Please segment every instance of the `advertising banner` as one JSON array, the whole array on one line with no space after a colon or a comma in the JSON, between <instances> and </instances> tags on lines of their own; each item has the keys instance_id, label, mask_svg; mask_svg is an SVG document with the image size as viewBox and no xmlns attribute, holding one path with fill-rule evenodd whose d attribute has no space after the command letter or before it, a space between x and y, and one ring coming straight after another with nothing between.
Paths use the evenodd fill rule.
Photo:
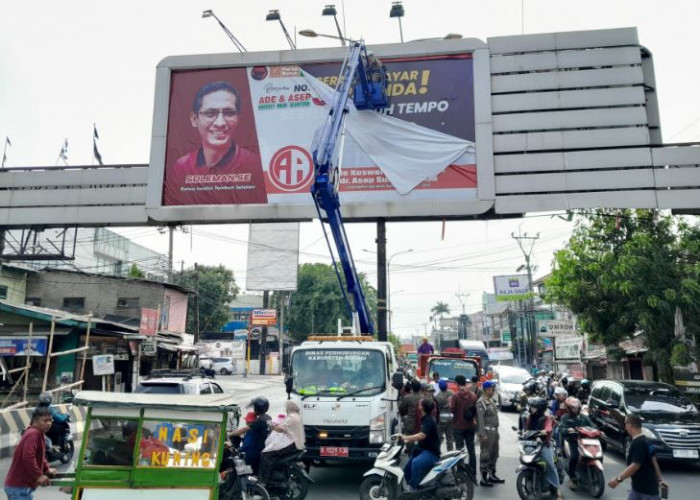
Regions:
<instances>
[{"instance_id":1,"label":"advertising banner","mask_svg":"<svg viewBox=\"0 0 700 500\"><path fill-rule=\"evenodd\" d=\"M557 360L570 359L580 359L581 355L582 344L583 338L579 336L573 336L569 337L557 337L554 339L555 353L555 357Z\"/></svg>"},{"instance_id":2,"label":"advertising banner","mask_svg":"<svg viewBox=\"0 0 700 500\"><path fill-rule=\"evenodd\" d=\"M245 213L248 219L289 220L300 214L310 217L316 216L310 191L314 176L312 144L315 135L325 122L334 94L328 90L337 83L341 62L300 62L296 64L201 68L174 67L168 73L168 81L160 87L168 88L167 114L156 121L162 121L164 141L163 165L150 165L163 171L159 207L237 206L237 213ZM348 119L339 183L339 190L347 220L374 204L381 211L393 203L402 208L392 214L371 213L375 216L395 216L409 214L434 216L435 202L455 203L478 202L477 183L474 57L469 50L459 53L404 57L381 57L388 74L390 106L381 113L351 111L349 117L362 115L362 119ZM437 170L432 166L416 172L415 165L427 164L450 148L459 152ZM395 167L390 173L384 162L378 160L383 154ZM416 162L415 155L426 155L426 162ZM279 211L283 207L297 207L292 211ZM414 139L425 136L423 144ZM192 213L178 209L177 214Z\"/></svg>"},{"instance_id":3,"label":"advertising banner","mask_svg":"<svg viewBox=\"0 0 700 500\"><path fill-rule=\"evenodd\" d=\"M140 322L139 333L145 335L156 335L158 323L158 310L154 309L142 308L141 311L141 317Z\"/></svg>"},{"instance_id":4,"label":"advertising banner","mask_svg":"<svg viewBox=\"0 0 700 500\"><path fill-rule=\"evenodd\" d=\"M554 337L565 336L570 336L576 333L576 330L574 322L570 320L546 320L542 321L539 321L540 329L539 327L540 336Z\"/></svg>"},{"instance_id":5,"label":"advertising banner","mask_svg":"<svg viewBox=\"0 0 700 500\"><path fill-rule=\"evenodd\" d=\"M251 325L256 326L267 326L276 325L277 319L277 313L276 309L254 309L251 315Z\"/></svg>"},{"instance_id":6,"label":"advertising banner","mask_svg":"<svg viewBox=\"0 0 700 500\"><path fill-rule=\"evenodd\" d=\"M524 274L519 275L509 275L495 276L493 277L495 293L497 301L516 301L525 300L530 298L534 295L530 291L528 275Z\"/></svg>"},{"instance_id":7,"label":"advertising banner","mask_svg":"<svg viewBox=\"0 0 700 500\"><path fill-rule=\"evenodd\" d=\"M31 348L27 350L28 339L24 338L10 337L6 336L4 337L0 337L0 356L45 356L47 352L47 337L33 337L31 343Z\"/></svg>"}]
</instances>

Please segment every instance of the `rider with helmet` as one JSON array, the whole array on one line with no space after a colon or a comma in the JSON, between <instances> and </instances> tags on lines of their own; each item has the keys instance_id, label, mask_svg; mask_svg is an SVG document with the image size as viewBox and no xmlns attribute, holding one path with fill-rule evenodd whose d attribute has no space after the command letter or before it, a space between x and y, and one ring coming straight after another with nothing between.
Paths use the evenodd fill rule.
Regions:
<instances>
[{"instance_id":1,"label":"rider with helmet","mask_svg":"<svg viewBox=\"0 0 700 500\"><path fill-rule=\"evenodd\" d=\"M566 414L568 410L565 405L565 401L568 396L567 390L559 386L554 389L554 399L549 406L549 410L552 416L553 416L558 420Z\"/></svg>"},{"instance_id":2,"label":"rider with helmet","mask_svg":"<svg viewBox=\"0 0 700 500\"><path fill-rule=\"evenodd\" d=\"M577 391L576 398L580 400L582 404L587 404L591 393L591 381L586 378L581 381L579 390Z\"/></svg>"},{"instance_id":3,"label":"rider with helmet","mask_svg":"<svg viewBox=\"0 0 700 500\"><path fill-rule=\"evenodd\" d=\"M553 427L553 421L552 416L546 415L547 403L545 399L538 396L529 400L529 414L524 427L525 431L537 430L547 432L543 439L543 443L541 455L546 464L546 479L550 485L550 489L553 494L555 493L558 500L563 499L560 489L559 476L556 468L554 464L554 454L551 435Z\"/></svg>"},{"instance_id":4,"label":"rider with helmet","mask_svg":"<svg viewBox=\"0 0 700 500\"><path fill-rule=\"evenodd\" d=\"M569 488L575 490L577 486L576 479L576 468L579 458L579 452L574 431L576 427L594 427L588 416L581 414L581 402L576 398L572 397L568 397L565 402L568 412L561 420L560 429L560 434L563 439L567 439L570 444L569 448L570 452L569 465L568 463Z\"/></svg>"},{"instance_id":5,"label":"rider with helmet","mask_svg":"<svg viewBox=\"0 0 700 500\"><path fill-rule=\"evenodd\" d=\"M67 424L70 420L69 414L61 413L56 407L52 405L53 399L53 393L45 391L40 394L37 407L44 407L48 408L52 416L52 426L44 436L47 449L51 449L56 444L56 449L60 443L54 443L53 441L60 435L60 428L63 424Z\"/></svg>"},{"instance_id":6,"label":"rider with helmet","mask_svg":"<svg viewBox=\"0 0 700 500\"><path fill-rule=\"evenodd\" d=\"M269 424L270 418L267 414L269 407L269 402L267 398L263 397L256 397L249 403L248 408L252 407L253 411L248 413L245 418L246 425L230 433L229 438L244 435L240 450L245 453L245 457L246 463L252 467L255 475L259 473L259 468L262 451L265 446L265 441L269 433Z\"/></svg>"}]
</instances>

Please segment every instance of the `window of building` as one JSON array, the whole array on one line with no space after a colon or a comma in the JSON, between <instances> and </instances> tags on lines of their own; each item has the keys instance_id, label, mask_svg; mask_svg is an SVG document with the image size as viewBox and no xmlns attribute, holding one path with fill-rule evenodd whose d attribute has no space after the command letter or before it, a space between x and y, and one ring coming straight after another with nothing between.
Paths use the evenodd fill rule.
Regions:
<instances>
[{"instance_id":1,"label":"window of building","mask_svg":"<svg viewBox=\"0 0 700 500\"><path fill-rule=\"evenodd\" d=\"M41 306L41 298L37 297L27 297L25 300L25 304L27 305L39 307Z\"/></svg>"},{"instance_id":2,"label":"window of building","mask_svg":"<svg viewBox=\"0 0 700 500\"><path fill-rule=\"evenodd\" d=\"M75 310L84 309L85 305L85 297L63 297L63 308L67 310Z\"/></svg>"},{"instance_id":3,"label":"window of building","mask_svg":"<svg viewBox=\"0 0 700 500\"><path fill-rule=\"evenodd\" d=\"M120 297L117 301L117 308L139 308L139 301L140 301L139 297Z\"/></svg>"},{"instance_id":4,"label":"window of building","mask_svg":"<svg viewBox=\"0 0 700 500\"><path fill-rule=\"evenodd\" d=\"M3 285L0 285L0 299L7 299L8 291L8 287Z\"/></svg>"}]
</instances>

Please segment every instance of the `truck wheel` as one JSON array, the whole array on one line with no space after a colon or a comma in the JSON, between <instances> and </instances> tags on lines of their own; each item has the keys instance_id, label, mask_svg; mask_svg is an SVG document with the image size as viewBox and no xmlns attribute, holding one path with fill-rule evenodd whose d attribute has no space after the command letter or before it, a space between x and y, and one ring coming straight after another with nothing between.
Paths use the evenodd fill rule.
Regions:
<instances>
[{"instance_id":1,"label":"truck wheel","mask_svg":"<svg viewBox=\"0 0 700 500\"><path fill-rule=\"evenodd\" d=\"M368 477L361 483L359 492L361 500L391 500L395 497L393 484L385 481L383 477L377 475L373 475Z\"/></svg>"}]
</instances>

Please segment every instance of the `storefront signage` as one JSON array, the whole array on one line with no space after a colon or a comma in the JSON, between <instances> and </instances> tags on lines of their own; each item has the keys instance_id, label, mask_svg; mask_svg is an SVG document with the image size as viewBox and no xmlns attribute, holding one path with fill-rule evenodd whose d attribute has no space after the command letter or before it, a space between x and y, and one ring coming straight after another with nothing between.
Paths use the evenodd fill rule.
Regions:
<instances>
[{"instance_id":1,"label":"storefront signage","mask_svg":"<svg viewBox=\"0 0 700 500\"><path fill-rule=\"evenodd\" d=\"M155 339L148 339L143 341L141 345L141 352L142 356L146 356L153 357L157 355L157 345Z\"/></svg>"},{"instance_id":2,"label":"storefront signage","mask_svg":"<svg viewBox=\"0 0 700 500\"><path fill-rule=\"evenodd\" d=\"M114 355L98 355L92 357L93 367L93 374L97 376L106 375L111 375L115 373L114 364Z\"/></svg>"},{"instance_id":3,"label":"storefront signage","mask_svg":"<svg viewBox=\"0 0 700 500\"><path fill-rule=\"evenodd\" d=\"M143 335L156 335L158 324L158 317L159 315L158 310L154 309L142 308L141 311L141 317L140 322L139 333Z\"/></svg>"},{"instance_id":4,"label":"storefront signage","mask_svg":"<svg viewBox=\"0 0 700 500\"><path fill-rule=\"evenodd\" d=\"M45 356L47 352L47 337L40 337L32 338L31 344L31 348L27 349L28 338L6 337L0 337L0 356Z\"/></svg>"},{"instance_id":5,"label":"storefront signage","mask_svg":"<svg viewBox=\"0 0 700 500\"><path fill-rule=\"evenodd\" d=\"M526 300L534 296L530 289L530 285L528 275L503 275L493 277L495 294L497 301L519 301Z\"/></svg>"},{"instance_id":6,"label":"storefront signage","mask_svg":"<svg viewBox=\"0 0 700 500\"><path fill-rule=\"evenodd\" d=\"M555 357L557 360L566 359L580 359L583 338L579 336L572 336L568 337L557 337L554 339L555 343Z\"/></svg>"},{"instance_id":7,"label":"storefront signage","mask_svg":"<svg viewBox=\"0 0 700 500\"><path fill-rule=\"evenodd\" d=\"M277 313L276 309L254 309L251 316L251 324L254 326L269 326L276 325L277 319Z\"/></svg>"},{"instance_id":8,"label":"storefront signage","mask_svg":"<svg viewBox=\"0 0 700 500\"><path fill-rule=\"evenodd\" d=\"M539 322L540 326L539 330L540 332L540 336L554 337L565 336L570 336L576 334L576 328L574 322L570 320L547 320Z\"/></svg>"}]
</instances>

